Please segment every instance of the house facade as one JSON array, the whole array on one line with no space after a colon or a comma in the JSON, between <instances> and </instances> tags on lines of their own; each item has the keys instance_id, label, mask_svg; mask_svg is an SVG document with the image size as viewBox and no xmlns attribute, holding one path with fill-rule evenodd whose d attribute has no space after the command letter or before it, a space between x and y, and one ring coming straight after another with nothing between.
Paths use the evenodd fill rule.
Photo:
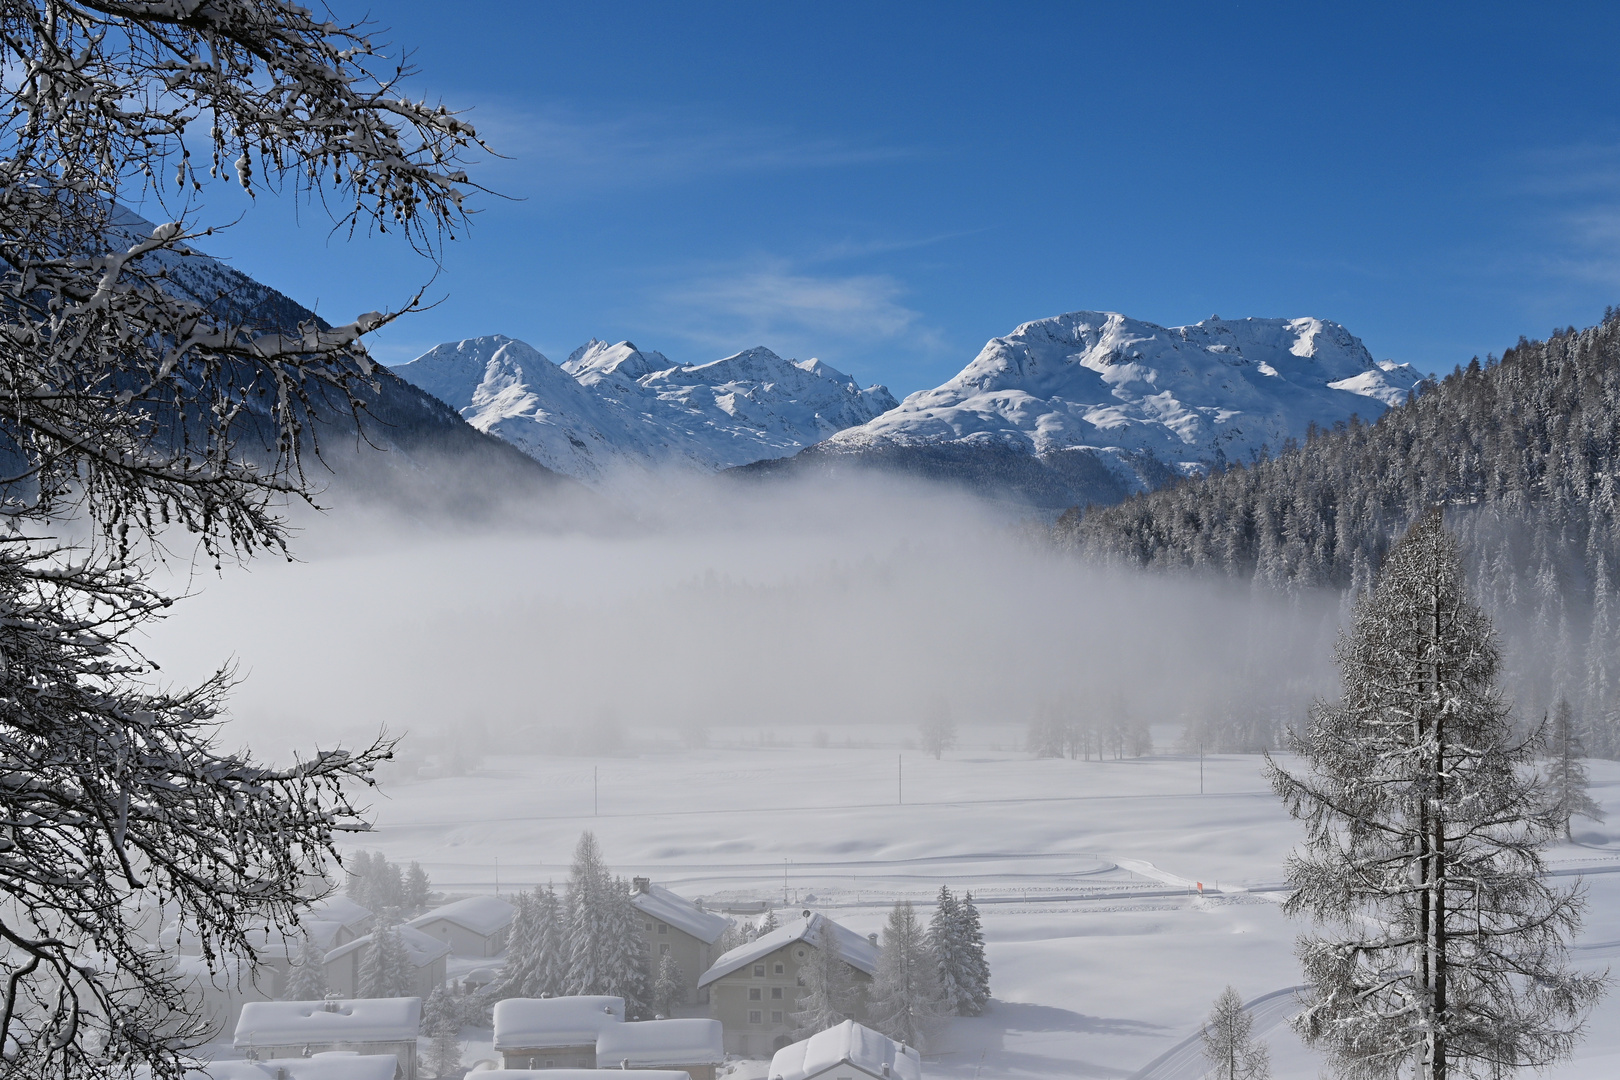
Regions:
<instances>
[{"instance_id":1,"label":"house facade","mask_svg":"<svg viewBox=\"0 0 1620 1080\"><path fill-rule=\"evenodd\" d=\"M725 1060L722 1024L714 1019L683 1018L634 1022L605 1026L597 1036L596 1063L598 1069L621 1069L638 1071L677 1070L685 1073L693 1080L715 1080L717 1069Z\"/></svg>"},{"instance_id":2,"label":"house facade","mask_svg":"<svg viewBox=\"0 0 1620 1080\"><path fill-rule=\"evenodd\" d=\"M505 1069L596 1069L598 1038L604 1028L623 1024L626 1005L623 998L612 996L571 996L554 998L514 998L497 1002L493 1008L494 1049L501 1055Z\"/></svg>"},{"instance_id":3,"label":"house facade","mask_svg":"<svg viewBox=\"0 0 1620 1080\"><path fill-rule=\"evenodd\" d=\"M403 945L413 973L412 992L424 998L445 983L450 946L411 927L402 925L394 928ZM372 946L374 935L368 934L328 952L325 957L324 965L329 992L336 995L355 996L361 985L360 973L366 954Z\"/></svg>"},{"instance_id":4,"label":"house facade","mask_svg":"<svg viewBox=\"0 0 1620 1080\"><path fill-rule=\"evenodd\" d=\"M640 915L650 979L655 979L664 956L672 956L680 969L681 994L678 1004L700 1005L708 995L699 985L699 980L717 958L716 946L729 925L729 921L660 886L652 884L648 878L633 878L631 902Z\"/></svg>"},{"instance_id":5,"label":"house facade","mask_svg":"<svg viewBox=\"0 0 1620 1080\"><path fill-rule=\"evenodd\" d=\"M476 896L463 899L430 911L409 921L406 925L443 942L449 946L453 956L465 958L483 958L496 956L505 950L516 910L514 906L494 896Z\"/></svg>"},{"instance_id":6,"label":"house facade","mask_svg":"<svg viewBox=\"0 0 1620 1080\"><path fill-rule=\"evenodd\" d=\"M795 1024L791 1017L804 986L801 971L813 951L834 940L840 958L850 967L858 984L869 984L877 968L877 944L819 914L809 914L721 956L698 981L708 994L710 1016L723 1024L726 1052L743 1056L768 1057L791 1043Z\"/></svg>"}]
</instances>

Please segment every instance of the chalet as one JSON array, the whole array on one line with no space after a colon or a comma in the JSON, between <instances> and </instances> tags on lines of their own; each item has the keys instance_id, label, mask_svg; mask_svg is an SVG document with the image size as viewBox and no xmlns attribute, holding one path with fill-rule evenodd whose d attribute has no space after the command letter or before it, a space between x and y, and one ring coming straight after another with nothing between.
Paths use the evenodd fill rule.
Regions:
<instances>
[{"instance_id":1,"label":"chalet","mask_svg":"<svg viewBox=\"0 0 1620 1080\"><path fill-rule=\"evenodd\" d=\"M681 972L681 1004L702 1004L707 995L699 989L698 979L717 959L715 947L729 925L729 921L662 887L652 884L648 878L638 877L633 879L631 902L640 914L650 976L655 978L663 955L673 956Z\"/></svg>"},{"instance_id":2,"label":"chalet","mask_svg":"<svg viewBox=\"0 0 1620 1080\"><path fill-rule=\"evenodd\" d=\"M691 1080L715 1080L717 1068L725 1059L722 1024L718 1021L709 1019L667 1019L609 1025L604 1027L598 1036L596 1048L597 1069L662 1070L679 1070L688 1074Z\"/></svg>"},{"instance_id":3,"label":"chalet","mask_svg":"<svg viewBox=\"0 0 1620 1080\"><path fill-rule=\"evenodd\" d=\"M610 996L570 996L538 999L514 998L497 1002L493 1008L494 1046L507 1069L595 1069L598 1038L604 1028L624 1023L625 1005L623 998Z\"/></svg>"},{"instance_id":4,"label":"chalet","mask_svg":"<svg viewBox=\"0 0 1620 1080\"><path fill-rule=\"evenodd\" d=\"M447 962L451 949L448 944L411 927L402 925L394 928L404 948L413 973L412 991L424 999L445 982ZM324 962L327 984L332 994L353 995L359 991L361 967L374 939L374 933L356 939L327 953Z\"/></svg>"},{"instance_id":5,"label":"chalet","mask_svg":"<svg viewBox=\"0 0 1620 1080\"><path fill-rule=\"evenodd\" d=\"M370 932L374 924L374 916L369 910L352 899L340 893L333 893L311 902L309 909L309 918L325 922L337 923L339 929L333 947L345 944Z\"/></svg>"},{"instance_id":6,"label":"chalet","mask_svg":"<svg viewBox=\"0 0 1620 1080\"><path fill-rule=\"evenodd\" d=\"M805 1040L788 1045L774 1055L767 1073L769 1080L922 1080L920 1055L915 1049L896 1042L850 1019L836 1026L819 1032Z\"/></svg>"},{"instance_id":7,"label":"chalet","mask_svg":"<svg viewBox=\"0 0 1620 1080\"><path fill-rule=\"evenodd\" d=\"M711 1016L724 1024L726 1051L745 1057L764 1057L790 1044L794 1024L791 1018L803 985L800 970L812 951L830 941L860 983L869 983L876 970L878 949L875 941L856 933L817 913L807 915L724 954L699 978L699 987L708 991Z\"/></svg>"},{"instance_id":8,"label":"chalet","mask_svg":"<svg viewBox=\"0 0 1620 1080\"><path fill-rule=\"evenodd\" d=\"M496 956L505 949L509 931L516 912L514 906L494 896L473 896L437 908L409 921L406 925L449 944L452 956L468 958L483 958Z\"/></svg>"},{"instance_id":9,"label":"chalet","mask_svg":"<svg viewBox=\"0 0 1620 1080\"><path fill-rule=\"evenodd\" d=\"M398 1060L393 1054L369 1055L343 1051L328 1051L305 1057L278 1058L265 1060L232 1060L211 1062L206 1068L186 1072L186 1080L394 1080L398 1071Z\"/></svg>"},{"instance_id":10,"label":"chalet","mask_svg":"<svg viewBox=\"0 0 1620 1080\"><path fill-rule=\"evenodd\" d=\"M417 1080L417 1037L420 1029L421 999L416 997L342 1000L330 998L319 1002L278 1001L252 1002L243 1005L232 1045L248 1059L260 1061L307 1057L329 1051L351 1051L360 1056L390 1055L396 1060L395 1080Z\"/></svg>"}]
</instances>

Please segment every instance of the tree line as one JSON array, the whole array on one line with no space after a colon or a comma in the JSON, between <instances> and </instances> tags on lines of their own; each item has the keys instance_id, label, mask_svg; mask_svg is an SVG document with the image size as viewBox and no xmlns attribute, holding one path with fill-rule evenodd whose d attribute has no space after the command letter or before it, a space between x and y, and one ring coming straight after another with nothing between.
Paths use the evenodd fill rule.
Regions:
<instances>
[{"instance_id":1,"label":"tree line","mask_svg":"<svg viewBox=\"0 0 1620 1080\"><path fill-rule=\"evenodd\" d=\"M1283 590L1330 588L1355 597L1369 589L1401 529L1432 505L1445 506L1447 523L1458 539L1466 579L1502 636L1503 680L1523 718L1539 718L1565 696L1575 713L1574 739L1589 754L1620 757L1620 525L1615 521L1620 470L1620 316L1612 308L1595 328L1557 331L1544 341L1522 340L1502 355L1461 366L1369 424L1355 418L1269 454L1106 507L1072 508L1054 525L1055 542L1103 563L1175 571L1207 571Z\"/></svg>"}]
</instances>

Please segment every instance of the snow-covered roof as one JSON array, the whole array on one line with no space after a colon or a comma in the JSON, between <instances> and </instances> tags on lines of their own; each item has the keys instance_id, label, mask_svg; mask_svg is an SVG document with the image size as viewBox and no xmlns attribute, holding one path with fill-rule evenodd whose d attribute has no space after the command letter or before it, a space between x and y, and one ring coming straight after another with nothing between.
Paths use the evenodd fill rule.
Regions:
<instances>
[{"instance_id":1,"label":"snow-covered roof","mask_svg":"<svg viewBox=\"0 0 1620 1080\"><path fill-rule=\"evenodd\" d=\"M806 919L793 920L773 931L723 954L699 979L698 985L702 987L796 941L802 940L819 948L824 934L833 934L841 958L853 967L869 975L875 974L878 949L869 939L840 925L817 912Z\"/></svg>"},{"instance_id":2,"label":"snow-covered roof","mask_svg":"<svg viewBox=\"0 0 1620 1080\"><path fill-rule=\"evenodd\" d=\"M667 923L711 945L718 941L729 925L729 921L720 915L702 910L690 901L660 886L650 885L647 892L634 892L630 900L634 906L648 916Z\"/></svg>"},{"instance_id":3,"label":"snow-covered roof","mask_svg":"<svg viewBox=\"0 0 1620 1080\"><path fill-rule=\"evenodd\" d=\"M346 927L354 928L372 916L372 912L344 894L333 893L312 903L309 910L312 917L317 919L334 921Z\"/></svg>"},{"instance_id":4,"label":"snow-covered roof","mask_svg":"<svg viewBox=\"0 0 1620 1080\"><path fill-rule=\"evenodd\" d=\"M625 1014L624 998L613 996L568 996L553 998L514 998L498 1002L493 1009L494 1048L498 1050L522 1048L594 1045L604 1027L621 1023Z\"/></svg>"},{"instance_id":5,"label":"snow-covered roof","mask_svg":"<svg viewBox=\"0 0 1620 1080\"><path fill-rule=\"evenodd\" d=\"M710 1019L668 1019L618 1024L603 1028L597 1039L597 1069L614 1069L627 1061L631 1068L712 1064L720 1064L725 1060L721 1021Z\"/></svg>"},{"instance_id":6,"label":"snow-covered roof","mask_svg":"<svg viewBox=\"0 0 1620 1080\"><path fill-rule=\"evenodd\" d=\"M891 1077L895 1080L921 1080L921 1065L919 1053L851 1020L847 1020L836 1026L819 1032L807 1039L787 1046L774 1055L767 1074L769 1080L805 1080L845 1064L858 1068L873 1077Z\"/></svg>"},{"instance_id":7,"label":"snow-covered roof","mask_svg":"<svg viewBox=\"0 0 1620 1080\"><path fill-rule=\"evenodd\" d=\"M600 1070L571 1069L476 1069L466 1074L466 1080L603 1080ZM691 1080L686 1071L664 1070L638 1070L634 1080Z\"/></svg>"},{"instance_id":8,"label":"snow-covered roof","mask_svg":"<svg viewBox=\"0 0 1620 1080\"><path fill-rule=\"evenodd\" d=\"M424 967L449 954L452 948L446 943L408 925L394 927L412 965L418 968ZM374 937L374 933L358 938L327 953L324 962L328 965L335 960L368 946Z\"/></svg>"},{"instance_id":9,"label":"snow-covered roof","mask_svg":"<svg viewBox=\"0 0 1620 1080\"><path fill-rule=\"evenodd\" d=\"M315 1054L309 1057L280 1058L260 1061L233 1060L212 1062L204 1069L188 1071L186 1080L394 1080L399 1064L394 1054L365 1055L350 1051L332 1051Z\"/></svg>"},{"instance_id":10,"label":"snow-covered roof","mask_svg":"<svg viewBox=\"0 0 1620 1080\"><path fill-rule=\"evenodd\" d=\"M256 926L246 931L246 940L260 960L296 957L301 951L303 934L308 933L322 951L329 949L344 925L338 921L315 917L306 913L300 920L297 931L290 928L284 931L267 925ZM166 946L172 945L187 953L197 952L201 941L193 928L181 928L176 921L170 921L161 932L159 942Z\"/></svg>"},{"instance_id":11,"label":"snow-covered roof","mask_svg":"<svg viewBox=\"0 0 1620 1080\"><path fill-rule=\"evenodd\" d=\"M315 1002L285 1001L251 1002L244 1004L235 1030L234 1045L240 1047L303 1044L320 1045L336 1042L381 1042L403 1040L414 1041L420 1029L421 999L416 997L348 999Z\"/></svg>"},{"instance_id":12,"label":"snow-covered roof","mask_svg":"<svg viewBox=\"0 0 1620 1080\"><path fill-rule=\"evenodd\" d=\"M418 927L442 919L487 938L513 923L516 907L494 896L483 895L465 898L432 910L409 921L406 926Z\"/></svg>"}]
</instances>

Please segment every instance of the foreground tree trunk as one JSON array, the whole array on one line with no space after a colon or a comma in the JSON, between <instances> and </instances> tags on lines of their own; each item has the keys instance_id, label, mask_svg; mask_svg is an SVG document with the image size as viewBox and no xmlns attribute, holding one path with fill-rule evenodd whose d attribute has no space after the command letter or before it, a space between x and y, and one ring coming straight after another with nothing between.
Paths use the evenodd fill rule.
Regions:
<instances>
[{"instance_id":1,"label":"foreground tree trunk","mask_svg":"<svg viewBox=\"0 0 1620 1080\"><path fill-rule=\"evenodd\" d=\"M1535 741L1514 743L1508 711L1494 685L1498 657L1489 621L1464 594L1456 548L1437 509L1420 518L1391 552L1376 589L1357 606L1351 629L1337 648L1343 697L1314 707L1308 731L1293 747L1310 761L1309 775L1295 776L1267 758L1272 784L1307 831L1305 844L1288 861L1289 914L1309 916L1322 930L1300 938L1299 953L1313 992L1296 1025L1308 1043L1323 1048L1339 1075L1360 1080L1413 1075L1429 1080L1543 1066L1567 1056L1579 1037L1584 1015L1603 990L1605 978L1573 972L1566 965L1566 942L1580 927L1583 904L1579 885L1562 892L1548 886L1540 853L1562 825L1534 782Z\"/></svg>"}]
</instances>

